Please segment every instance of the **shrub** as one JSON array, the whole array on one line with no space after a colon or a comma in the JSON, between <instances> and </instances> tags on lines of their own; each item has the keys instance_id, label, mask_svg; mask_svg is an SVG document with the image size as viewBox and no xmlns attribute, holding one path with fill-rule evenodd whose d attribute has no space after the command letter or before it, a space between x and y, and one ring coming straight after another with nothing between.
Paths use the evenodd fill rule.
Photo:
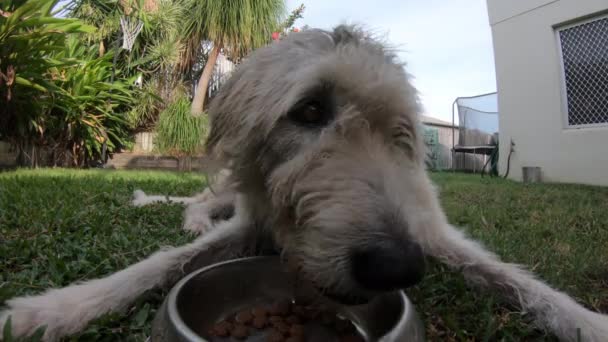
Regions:
<instances>
[{"instance_id":1,"label":"shrub","mask_svg":"<svg viewBox=\"0 0 608 342\"><path fill-rule=\"evenodd\" d=\"M54 158L63 165L83 166L87 161L100 160L104 142L106 143L107 151L111 153L118 147L128 144L128 126L127 112L133 104L136 89L130 86L130 80L118 77L111 84L112 66L112 52L97 58L97 46L84 47L79 41L79 37L72 35L66 41L66 46L64 50L53 55L59 59L67 59L78 60L76 64L63 68L52 68L50 73L56 86L55 96L57 100L49 110L47 122L47 139L54 144L56 157L62 154L72 159Z\"/></svg>"},{"instance_id":2,"label":"shrub","mask_svg":"<svg viewBox=\"0 0 608 342\"><path fill-rule=\"evenodd\" d=\"M208 115L192 116L190 112L190 101L185 94L181 93L176 96L174 101L167 106L160 114L156 128L157 134L155 141L156 148L162 153L179 157L196 155L198 153L202 152L203 143L208 131Z\"/></svg>"},{"instance_id":3,"label":"shrub","mask_svg":"<svg viewBox=\"0 0 608 342\"><path fill-rule=\"evenodd\" d=\"M4 11L0 17L0 139L8 141L16 147L23 164L28 158L31 165L37 165L36 148L44 145L48 118L48 109L57 103L57 87L49 75L50 68L74 65L74 60L52 58L52 54L64 49L66 36L70 34L92 32L96 28L82 24L78 19L54 18L51 12L59 0L42 0L0 2L0 10Z\"/></svg>"},{"instance_id":4,"label":"shrub","mask_svg":"<svg viewBox=\"0 0 608 342\"><path fill-rule=\"evenodd\" d=\"M6 140L16 147L19 154L18 163L31 166L46 165L84 166L88 161L99 159L104 142L110 152L116 147L127 143L127 122L122 111L127 111L135 95L127 80L119 78L110 84L112 71L111 52L99 58L96 46L86 47L82 42L82 35L92 33L96 28L82 24L80 20L54 17L51 11L57 5L58 0L3 1L0 6L4 14L0 16L0 139Z\"/></svg>"}]
</instances>

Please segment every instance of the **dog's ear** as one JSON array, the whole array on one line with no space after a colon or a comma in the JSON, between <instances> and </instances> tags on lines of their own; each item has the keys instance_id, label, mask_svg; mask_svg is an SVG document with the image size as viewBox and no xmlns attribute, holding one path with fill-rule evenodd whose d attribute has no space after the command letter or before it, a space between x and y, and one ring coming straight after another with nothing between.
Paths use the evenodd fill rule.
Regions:
<instances>
[{"instance_id":1,"label":"dog's ear","mask_svg":"<svg viewBox=\"0 0 608 342\"><path fill-rule=\"evenodd\" d=\"M336 44L353 42L357 42L359 40L356 33L356 27L351 25L340 25L335 27L332 34L333 39Z\"/></svg>"},{"instance_id":2,"label":"dog's ear","mask_svg":"<svg viewBox=\"0 0 608 342\"><path fill-rule=\"evenodd\" d=\"M207 156L213 159L219 159L221 152L221 145L222 139L226 134L227 129L226 128L229 115L223 115L214 111L209 111L209 117L210 127L208 135L205 143ZM212 113L217 113L213 115Z\"/></svg>"},{"instance_id":3,"label":"dog's ear","mask_svg":"<svg viewBox=\"0 0 608 342\"><path fill-rule=\"evenodd\" d=\"M230 158L224 153L222 148L224 133L225 121L223 116L218 116L213 119L209 133L205 144L205 155L204 159L205 161L202 167L202 171L206 174L211 176L216 174L221 170L229 167L230 163Z\"/></svg>"},{"instance_id":4,"label":"dog's ear","mask_svg":"<svg viewBox=\"0 0 608 342\"><path fill-rule=\"evenodd\" d=\"M361 43L372 44L372 45L381 44L377 37L370 31L365 28L362 24L342 24L335 27L331 33L331 34L336 45L345 44L350 44L357 45Z\"/></svg>"},{"instance_id":5,"label":"dog's ear","mask_svg":"<svg viewBox=\"0 0 608 342\"><path fill-rule=\"evenodd\" d=\"M230 161L230 156L227 152L231 146L226 146L228 141L233 141L235 137L236 131L241 121L239 117L240 113L236 113L238 106L235 102L239 101L235 97L234 93L239 91L235 87L241 78L242 74L239 66L232 73L231 77L223 84L220 90L211 101L208 110L210 129L205 144L205 153L212 168L219 169L227 167Z\"/></svg>"}]
</instances>

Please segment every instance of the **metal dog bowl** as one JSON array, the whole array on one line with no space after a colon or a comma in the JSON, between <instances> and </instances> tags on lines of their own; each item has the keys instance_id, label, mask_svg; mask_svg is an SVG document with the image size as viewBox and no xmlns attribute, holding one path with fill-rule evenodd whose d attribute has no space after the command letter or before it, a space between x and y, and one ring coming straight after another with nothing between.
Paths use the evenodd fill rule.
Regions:
<instances>
[{"instance_id":1,"label":"metal dog bowl","mask_svg":"<svg viewBox=\"0 0 608 342\"><path fill-rule=\"evenodd\" d=\"M214 323L237 311L259 304L265 304L281 299L291 299L294 294L293 280L284 269L278 257L265 256L240 259L215 264L201 269L185 277L172 289L155 317L152 328L151 342L192 342L213 341L207 333ZM350 319L357 327L359 331L369 341L408 341L413 342L424 341L424 327L412 304L402 290L378 296L367 304L354 306L340 306L335 308L339 314ZM262 336L251 335L246 341L263 341ZM307 338L316 342L325 338Z\"/></svg>"}]
</instances>

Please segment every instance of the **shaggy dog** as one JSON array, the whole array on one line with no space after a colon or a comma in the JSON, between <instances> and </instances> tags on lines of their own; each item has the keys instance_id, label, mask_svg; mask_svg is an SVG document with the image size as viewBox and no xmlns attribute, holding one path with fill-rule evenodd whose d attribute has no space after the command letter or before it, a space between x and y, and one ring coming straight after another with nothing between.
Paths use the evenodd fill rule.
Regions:
<instances>
[{"instance_id":1,"label":"shaggy dog","mask_svg":"<svg viewBox=\"0 0 608 342\"><path fill-rule=\"evenodd\" d=\"M234 206L236 191L233 185L228 183L230 171L225 168L217 173L213 185L207 188L201 193L192 197L170 197L155 195L147 195L141 190L134 191L134 197L132 204L139 207L156 203L179 203L187 206L184 215L183 229L199 234L206 233L219 222L227 220L234 216Z\"/></svg>"},{"instance_id":2,"label":"shaggy dog","mask_svg":"<svg viewBox=\"0 0 608 342\"><path fill-rule=\"evenodd\" d=\"M586 341L608 341L608 320L606 316L587 310L567 295L552 288L517 265L505 263L448 223L425 169L425 149L419 128L417 94L402 66L385 46L354 27L340 26L331 31L311 30L292 34L283 40L255 51L233 74L210 105L211 130L207 143L208 152L220 166L231 170L225 177L224 208L229 214L190 244L158 252L147 259L106 277L28 297L12 299L0 319L0 326L11 315L14 334L25 335L46 324L45 338L51 340L80 331L92 320L110 312L124 309L146 290L162 286L171 286L185 274L205 265L237 256L279 252L296 265L301 276L319 288L327 297L343 303L362 303L380 293L414 285L423 277L425 257L432 257L462 272L475 284L502 295L533 315L537 323L564 340L576 340L578 333ZM209 229L209 221L199 225Z\"/></svg>"}]
</instances>

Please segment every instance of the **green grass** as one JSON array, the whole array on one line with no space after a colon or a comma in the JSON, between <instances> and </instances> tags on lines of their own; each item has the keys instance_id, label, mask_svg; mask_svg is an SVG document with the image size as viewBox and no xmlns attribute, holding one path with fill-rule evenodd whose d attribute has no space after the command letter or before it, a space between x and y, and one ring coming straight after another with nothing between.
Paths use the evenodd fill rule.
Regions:
<instances>
[{"instance_id":1,"label":"green grass","mask_svg":"<svg viewBox=\"0 0 608 342\"><path fill-rule=\"evenodd\" d=\"M0 172L0 303L14 296L37 293L46 288L64 286L75 281L100 277L124 268L150 254L162 246L183 244L194 237L181 230L182 206L165 204L133 209L129 204L133 189L140 188L149 193L188 195L200 190L205 183L200 175L152 172L46 170L29 171ZM507 261L525 264L556 287L569 293L592 309L606 311L608 307L608 212L608 188L571 185L528 185L470 175L437 173L432 175L441 190L442 201L450 219ZM429 274L421 284L408 291L425 321L430 340L486 340L552 340L529 325L529 318L491 294L469 288L460 274L448 271L440 265L433 265ZM126 313L109 315L95 322L82 334L70 339L88 341L143 341L149 332L151 320L165 293L155 291L142 298Z\"/></svg>"},{"instance_id":2,"label":"green grass","mask_svg":"<svg viewBox=\"0 0 608 342\"><path fill-rule=\"evenodd\" d=\"M183 207L176 205L159 205L139 208L128 205L134 189L140 188L153 193L187 195L202 190L203 178L198 175L154 172L40 170L0 173L0 303L14 296L39 292L46 288L66 286L73 282L107 275L114 271L122 269L154 252L162 246L185 244L193 237L180 229ZM93 340L114 341L118 340L143 341L149 332L153 314L162 301L163 293L155 292L140 301L124 315L111 315L90 326L84 334L73 339L87 341Z\"/></svg>"}]
</instances>

